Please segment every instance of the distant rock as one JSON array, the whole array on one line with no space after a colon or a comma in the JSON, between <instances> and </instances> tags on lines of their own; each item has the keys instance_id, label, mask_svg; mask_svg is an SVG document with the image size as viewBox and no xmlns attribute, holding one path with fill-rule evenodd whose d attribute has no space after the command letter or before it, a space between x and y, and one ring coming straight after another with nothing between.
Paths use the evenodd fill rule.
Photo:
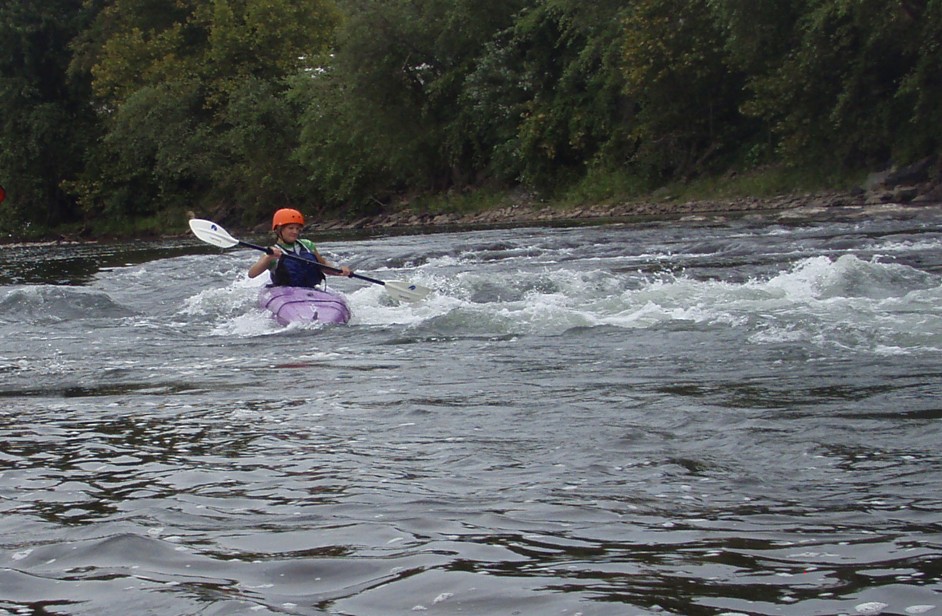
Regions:
<instances>
[{"instance_id":1,"label":"distant rock","mask_svg":"<svg viewBox=\"0 0 942 616\"><path fill-rule=\"evenodd\" d=\"M932 156L902 167L894 167L869 174L860 191L866 204L895 203L938 203L942 198L942 157Z\"/></svg>"}]
</instances>

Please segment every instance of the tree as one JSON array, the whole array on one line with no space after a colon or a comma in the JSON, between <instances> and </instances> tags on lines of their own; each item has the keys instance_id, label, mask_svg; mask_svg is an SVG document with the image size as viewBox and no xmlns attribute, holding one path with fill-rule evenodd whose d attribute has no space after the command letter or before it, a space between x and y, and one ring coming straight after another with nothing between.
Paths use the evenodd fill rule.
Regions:
<instances>
[{"instance_id":1,"label":"tree","mask_svg":"<svg viewBox=\"0 0 942 616\"><path fill-rule=\"evenodd\" d=\"M82 171L85 151L97 138L96 121L92 107L88 104L89 84L85 76L69 74L70 45L75 36L85 28L99 9L94 2L84 3L79 0L50 0L46 2L9 2L0 4L0 29L4 34L0 39L0 180L7 189L9 197L0 210L0 227L18 234L31 226L41 229L76 220L79 213L75 201L65 188Z\"/></svg>"},{"instance_id":2,"label":"tree","mask_svg":"<svg viewBox=\"0 0 942 616\"><path fill-rule=\"evenodd\" d=\"M886 3L875 0L809 0L794 27L794 45L765 71L752 75L749 86L753 94L743 109L767 123L778 136L782 158L793 163L825 163L836 168L857 168L883 164L893 158L909 159L938 152L940 144L940 116L939 41L942 33L939 1Z\"/></svg>"},{"instance_id":3,"label":"tree","mask_svg":"<svg viewBox=\"0 0 942 616\"><path fill-rule=\"evenodd\" d=\"M739 112L744 76L730 65L724 46L723 34L710 12L706 0L635 0L624 23L624 64L627 84L626 93L639 104L632 135L639 143L632 163L656 178L689 178L723 167L737 150L742 139L743 122Z\"/></svg>"},{"instance_id":4,"label":"tree","mask_svg":"<svg viewBox=\"0 0 942 616\"><path fill-rule=\"evenodd\" d=\"M364 209L396 192L422 192L446 190L473 181L474 163L461 108L464 83L487 43L499 31L510 24L519 1L492 0L347 0L341 5L346 16L333 60L321 72L293 82L298 100L304 100L306 107L299 158L332 200L352 200Z\"/></svg>"},{"instance_id":5,"label":"tree","mask_svg":"<svg viewBox=\"0 0 942 616\"><path fill-rule=\"evenodd\" d=\"M223 212L261 217L285 201L306 199L307 194L299 181L300 167L290 159L297 133L294 114L285 96L288 76L316 68L330 47L338 15L329 0L315 2L296 0L114 0L102 14L85 41L77 61L92 68L94 90L106 131L102 149L79 189L88 215L103 211L112 220L153 215L172 207L224 204Z\"/></svg>"},{"instance_id":6,"label":"tree","mask_svg":"<svg viewBox=\"0 0 942 616\"><path fill-rule=\"evenodd\" d=\"M899 18L902 28L906 33L900 42L906 44L906 54L909 59L894 97L898 99L902 108L907 112L895 133L894 156L904 162L930 155L937 155L942 149L942 2L935 0L900 0L899 5Z\"/></svg>"},{"instance_id":7,"label":"tree","mask_svg":"<svg viewBox=\"0 0 942 616\"><path fill-rule=\"evenodd\" d=\"M548 193L572 182L593 166L618 168L624 166L634 147L630 133L635 104L626 96L621 50L623 31L621 23L626 11L624 2L606 1L589 4L572 0L543 0L521 12L511 27L494 38L466 83L465 98L469 126L475 136L475 148L490 175Z\"/></svg>"}]
</instances>

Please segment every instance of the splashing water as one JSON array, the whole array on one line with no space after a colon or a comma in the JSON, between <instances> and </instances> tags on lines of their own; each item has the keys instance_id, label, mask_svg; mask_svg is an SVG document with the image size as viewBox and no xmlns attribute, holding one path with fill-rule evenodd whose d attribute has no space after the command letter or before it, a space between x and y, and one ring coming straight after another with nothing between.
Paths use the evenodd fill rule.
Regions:
<instances>
[{"instance_id":1,"label":"splashing water","mask_svg":"<svg viewBox=\"0 0 942 616\"><path fill-rule=\"evenodd\" d=\"M379 285L333 277L329 284L348 297L354 316L349 325L281 328L255 302L261 280L244 274L256 256L245 251L209 252L197 245L84 247L71 257L65 248L0 253L7 276L0 288L0 511L0 613L123 614L127 613L358 614L434 613L615 615L932 614L942 587L937 543L942 461L938 450L942 362L940 214L927 209L908 216L785 223L758 219L573 228L483 230L318 243L328 258L382 279L411 281L436 290L424 303L398 305Z\"/></svg>"}]
</instances>

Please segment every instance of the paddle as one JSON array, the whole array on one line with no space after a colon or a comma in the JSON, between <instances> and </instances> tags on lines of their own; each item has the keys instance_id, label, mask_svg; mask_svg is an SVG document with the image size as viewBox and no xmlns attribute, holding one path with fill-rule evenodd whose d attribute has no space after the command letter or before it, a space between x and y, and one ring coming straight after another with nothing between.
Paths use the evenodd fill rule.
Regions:
<instances>
[{"instance_id":1,"label":"paddle","mask_svg":"<svg viewBox=\"0 0 942 616\"><path fill-rule=\"evenodd\" d=\"M193 218L189 222L190 228L197 238L212 245L223 248L228 248L239 245L271 254L271 249L239 240L233 237L222 227L211 221ZM413 302L421 301L430 293L431 289L410 283L394 281L384 281L354 273L350 276L352 277L380 285L395 299ZM305 259L290 253L284 253L285 257L298 260L334 273L340 274L341 270Z\"/></svg>"}]
</instances>

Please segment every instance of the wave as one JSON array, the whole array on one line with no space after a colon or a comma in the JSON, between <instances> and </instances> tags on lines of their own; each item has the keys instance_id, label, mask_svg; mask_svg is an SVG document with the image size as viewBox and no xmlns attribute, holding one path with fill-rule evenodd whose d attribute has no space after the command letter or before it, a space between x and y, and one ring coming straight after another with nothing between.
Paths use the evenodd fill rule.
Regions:
<instances>
[{"instance_id":1,"label":"wave","mask_svg":"<svg viewBox=\"0 0 942 616\"><path fill-rule=\"evenodd\" d=\"M28 324L49 324L84 319L113 319L133 316L135 311L113 300L111 296L102 291L83 287L39 285L13 288L0 298L0 320Z\"/></svg>"},{"instance_id":2,"label":"wave","mask_svg":"<svg viewBox=\"0 0 942 616\"><path fill-rule=\"evenodd\" d=\"M791 270L772 279L769 283L770 288L777 288L797 299L814 299L821 300L847 298L866 298L878 300L904 296L914 290L928 289L939 285L939 277L904 265L880 262L876 260L865 261L853 255L843 255L834 260L822 256L804 259Z\"/></svg>"},{"instance_id":3,"label":"wave","mask_svg":"<svg viewBox=\"0 0 942 616\"><path fill-rule=\"evenodd\" d=\"M377 307L377 293L353 293L354 307L360 323L379 324L401 323L437 335L496 335L519 334L561 335L575 328L610 326L626 329L645 329L680 324L744 328L752 343L804 340L891 351L916 347L942 350L942 316L936 308L942 298L939 277L907 266L843 255L835 259L824 257L807 258L772 276L740 282L694 278L682 273L618 273L602 270L576 272L559 270L534 274L508 272L485 274L473 269L446 280L422 279L419 283L439 289L439 293L404 316L402 312Z\"/></svg>"},{"instance_id":4,"label":"wave","mask_svg":"<svg viewBox=\"0 0 942 616\"><path fill-rule=\"evenodd\" d=\"M575 329L613 327L624 330L687 327L723 327L739 329L750 343L765 344L802 341L823 345L831 344L882 353L906 353L916 349L942 351L942 316L936 308L942 299L939 276L899 263L851 255L806 257L795 261L785 269L743 280L723 280L723 269L697 272L624 268L608 260L580 260L576 267L593 269L568 269L566 262L549 264L520 258L527 252L523 250L496 263L472 263L450 256L431 259L423 266L406 272L391 270L378 274L389 280L402 278L437 290L420 304L397 304L380 286L339 279L331 286L347 295L353 312L352 327L406 328L414 336L475 336L562 335ZM239 273L224 287L205 289L185 300L178 316L207 323L211 335L261 336L284 332L254 302L261 280L249 280Z\"/></svg>"}]
</instances>

